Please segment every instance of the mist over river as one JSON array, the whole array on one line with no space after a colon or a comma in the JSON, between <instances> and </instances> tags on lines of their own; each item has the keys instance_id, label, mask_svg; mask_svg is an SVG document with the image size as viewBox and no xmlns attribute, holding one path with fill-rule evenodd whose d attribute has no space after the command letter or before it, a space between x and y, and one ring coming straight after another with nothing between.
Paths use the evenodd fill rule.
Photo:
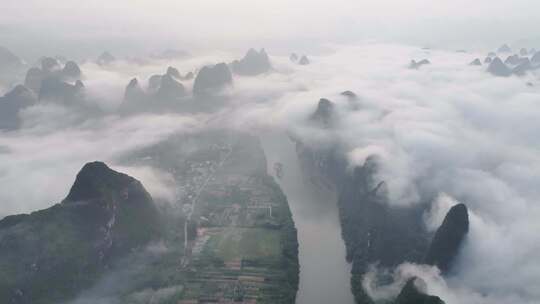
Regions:
<instances>
[{"instance_id":1,"label":"mist over river","mask_svg":"<svg viewBox=\"0 0 540 304\"><path fill-rule=\"evenodd\" d=\"M269 174L273 175L287 197L298 232L300 272L300 280L296 304L326 304L330 303L353 304L354 299L350 289L350 266L345 259L345 246L341 236L336 194L329 190L323 189L318 189L304 180L300 167L294 144L285 133L270 133L260 136L267 160ZM274 169L276 163L283 163L283 176L278 178Z\"/></svg>"}]
</instances>

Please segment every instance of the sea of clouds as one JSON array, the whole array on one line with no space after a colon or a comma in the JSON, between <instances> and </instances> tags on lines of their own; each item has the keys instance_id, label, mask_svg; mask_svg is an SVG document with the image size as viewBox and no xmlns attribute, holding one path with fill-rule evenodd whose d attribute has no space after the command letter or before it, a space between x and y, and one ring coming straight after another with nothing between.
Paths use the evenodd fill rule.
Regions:
<instances>
[{"instance_id":1,"label":"sea of clouds","mask_svg":"<svg viewBox=\"0 0 540 304\"><path fill-rule=\"evenodd\" d=\"M427 290L442 297L448 304L477 303L481 304L536 303L540 300L540 262L537 257L540 247L539 223L540 173L540 106L539 76L533 73L523 77L497 78L485 72L485 68L467 65L476 57L483 58L487 52L467 53L402 45L368 43L356 46L330 45L328 54L311 57L312 65L300 66L290 63L287 57L271 56L274 72L256 77L236 77L233 89L228 92L228 107L211 114L174 113L164 114L143 114L129 117L117 116L114 111L122 101L124 89L131 78L138 77L143 82L153 74L164 73L168 65L176 66L184 74L207 64L239 58L241 54L216 53L171 61L155 60L143 65L125 59L105 68L89 62L81 65L88 94L106 112L104 116L85 119L65 108L52 105L41 105L26 109L21 113L24 124L21 130L0 133L0 187L1 215L39 210L60 201L67 193L77 172L88 161L101 160L140 179L153 196L171 198L167 175L152 168L121 166L115 162L120 155L155 143L179 132L194 132L210 124L257 132L275 128L292 132L309 142L322 144L341 142L351 167L362 165L367 157L374 154L380 157L379 179L387 182L391 204L406 206L432 200L432 209L425 217L427 229L433 231L452 205L461 202L469 206L471 227L453 273L444 280L435 269L406 264L395 270L397 276L417 275L427 281ZM336 104L338 121L332 129L316 128L305 122L323 96ZM432 63L414 71L408 68L409 60L428 58ZM382 290L372 289L373 296L379 296L399 289L387 286ZM339 94L347 89L359 95L355 102Z\"/></svg>"}]
</instances>

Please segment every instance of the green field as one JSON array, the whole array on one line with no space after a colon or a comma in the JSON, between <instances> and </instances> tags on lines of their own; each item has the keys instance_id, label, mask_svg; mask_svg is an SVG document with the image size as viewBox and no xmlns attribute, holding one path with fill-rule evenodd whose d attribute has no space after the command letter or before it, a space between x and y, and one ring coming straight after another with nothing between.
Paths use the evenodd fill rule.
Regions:
<instances>
[{"instance_id":1,"label":"green field","mask_svg":"<svg viewBox=\"0 0 540 304\"><path fill-rule=\"evenodd\" d=\"M277 257L281 254L280 233L278 230L274 230L258 228L238 228L232 227L230 228L225 228L211 236L205 248L206 252L212 253L226 262L232 260L242 258L252 258Z\"/></svg>"}]
</instances>

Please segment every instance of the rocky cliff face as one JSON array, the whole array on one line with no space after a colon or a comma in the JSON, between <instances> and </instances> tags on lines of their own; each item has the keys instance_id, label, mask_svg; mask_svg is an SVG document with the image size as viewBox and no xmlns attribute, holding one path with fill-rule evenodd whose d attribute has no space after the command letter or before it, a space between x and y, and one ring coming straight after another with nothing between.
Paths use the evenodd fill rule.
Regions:
<instances>
[{"instance_id":1,"label":"rocky cliff face","mask_svg":"<svg viewBox=\"0 0 540 304\"><path fill-rule=\"evenodd\" d=\"M344 155L345 148L336 140L330 138L328 142L322 143L313 143L306 141L292 135L291 139L296 143L296 150L303 173L307 180L318 187L322 187L331 191L339 192L346 176L347 165L347 161ZM326 129L331 132L338 119L334 103L322 97L319 101L315 110L307 119L311 126L320 129Z\"/></svg>"},{"instance_id":2,"label":"rocky cliff face","mask_svg":"<svg viewBox=\"0 0 540 304\"><path fill-rule=\"evenodd\" d=\"M148 84L147 88L149 93L152 94L156 92L159 89L161 82L162 75L161 75L155 74L157 75L152 75L148 80Z\"/></svg>"},{"instance_id":3,"label":"rocky cliff face","mask_svg":"<svg viewBox=\"0 0 540 304\"><path fill-rule=\"evenodd\" d=\"M255 49L250 49L247 53L241 60L237 60L231 63L231 67L234 73L241 75L252 76L267 73L271 68L270 60L265 50L261 49L258 53Z\"/></svg>"},{"instance_id":4,"label":"rocky cliff face","mask_svg":"<svg viewBox=\"0 0 540 304\"><path fill-rule=\"evenodd\" d=\"M51 57L44 57L40 59L41 65L41 69L46 73L50 73L58 71L61 69L61 65L59 61L55 58Z\"/></svg>"},{"instance_id":5,"label":"rocky cliff face","mask_svg":"<svg viewBox=\"0 0 540 304\"><path fill-rule=\"evenodd\" d=\"M505 45L500 46L497 51L499 53L508 53L512 51L512 50L507 44L503 44Z\"/></svg>"},{"instance_id":6,"label":"rocky cliff face","mask_svg":"<svg viewBox=\"0 0 540 304\"><path fill-rule=\"evenodd\" d=\"M133 78L126 87L124 95L124 100L119 109L121 113L131 113L145 110L148 106L149 101L148 96L145 91L141 87L137 78Z\"/></svg>"},{"instance_id":7,"label":"rocky cliff face","mask_svg":"<svg viewBox=\"0 0 540 304\"><path fill-rule=\"evenodd\" d=\"M345 172L347 167L347 163L346 159L342 157L343 149L339 144L330 143L322 147L315 148L309 144L293 138L296 145L296 150L303 173L306 179L311 183L323 189L328 189L328 191L335 191L339 192L339 188L342 184L346 175Z\"/></svg>"},{"instance_id":8,"label":"rocky cliff face","mask_svg":"<svg viewBox=\"0 0 540 304\"><path fill-rule=\"evenodd\" d=\"M396 266L406 261L413 262L421 261L427 248L428 242L427 234L424 230L422 222L423 207L393 207L388 205L385 182L376 180L375 175L377 168L376 160L369 157L364 165L355 169L353 173L346 181L339 197L339 204L343 235L347 247L348 259L353 261L353 273L363 274L370 263L378 262L383 266L391 267Z\"/></svg>"},{"instance_id":9,"label":"rocky cliff face","mask_svg":"<svg viewBox=\"0 0 540 304\"><path fill-rule=\"evenodd\" d=\"M20 126L21 122L18 114L20 110L33 105L37 103L37 97L31 90L26 87L22 85L18 85L12 90L0 98L0 129L5 129L9 130L16 129Z\"/></svg>"},{"instance_id":10,"label":"rocky cliff face","mask_svg":"<svg viewBox=\"0 0 540 304\"><path fill-rule=\"evenodd\" d=\"M320 125L325 128L329 128L336 123L337 115L334 103L327 99L323 98L319 100L319 101L315 112L310 116L310 120Z\"/></svg>"},{"instance_id":11,"label":"rocky cliff face","mask_svg":"<svg viewBox=\"0 0 540 304\"><path fill-rule=\"evenodd\" d=\"M424 225L423 216L429 204L421 202L411 206L399 207L389 201L385 182L377 179L378 159L374 156L368 157L363 165L357 167L351 172L347 172L347 164L343 152L318 147L311 147L297 140L297 151L304 173L312 178L318 175L324 176L326 181L333 184L333 188L339 193L338 204L343 237L347 252L347 260L352 261L352 289L358 304L373 304L372 300L362 286L362 278L372 264L391 269L405 262L438 266L444 275L448 273L465 237L469 228L467 207L461 203L451 209L430 243L430 235ZM395 304L414 303L429 303L437 304L444 303L439 297L427 295L416 283L420 279L413 279L406 284L398 298L392 300Z\"/></svg>"},{"instance_id":12,"label":"rocky cliff face","mask_svg":"<svg viewBox=\"0 0 540 304\"><path fill-rule=\"evenodd\" d=\"M25 215L10 216L0 221L0 303L59 303L73 296L79 291L95 282L101 273L115 260L160 236L160 217L152 199L140 182L129 176L112 170L103 163L93 162L85 165L79 173L68 195L62 202L50 208Z\"/></svg>"},{"instance_id":13,"label":"rocky cliff face","mask_svg":"<svg viewBox=\"0 0 540 304\"><path fill-rule=\"evenodd\" d=\"M437 231L433 239L429 250L426 256L425 262L428 264L437 266L443 274L447 273L451 268L452 264L460 249L463 241L469 229L469 220L467 207L463 204L458 204L450 209L445 218L442 224Z\"/></svg>"},{"instance_id":14,"label":"rocky cliff face","mask_svg":"<svg viewBox=\"0 0 540 304\"><path fill-rule=\"evenodd\" d=\"M58 78L53 76L49 76L44 78L41 83L41 86L38 94L38 98L40 101L57 103L62 104L68 106L82 106L84 103L84 84L79 80L74 84L67 83Z\"/></svg>"},{"instance_id":15,"label":"rocky cliff face","mask_svg":"<svg viewBox=\"0 0 540 304\"><path fill-rule=\"evenodd\" d=\"M55 102L70 106L74 105L81 106L84 98L84 86L81 80L82 74L80 67L73 61L68 61L63 67L57 59L50 57L45 57L41 59L41 68L37 67L32 67L27 71L25 79L25 86L31 89L38 95L38 99L50 102Z\"/></svg>"},{"instance_id":16,"label":"rocky cliff face","mask_svg":"<svg viewBox=\"0 0 540 304\"><path fill-rule=\"evenodd\" d=\"M305 55L304 55L298 60L298 64L301 65L309 65L310 63L310 62L309 58Z\"/></svg>"},{"instance_id":17,"label":"rocky cliff face","mask_svg":"<svg viewBox=\"0 0 540 304\"><path fill-rule=\"evenodd\" d=\"M346 91L344 91L340 93L340 95L346 97L351 100L355 100L359 98L358 97L357 94L352 91L348 90Z\"/></svg>"},{"instance_id":18,"label":"rocky cliff face","mask_svg":"<svg viewBox=\"0 0 540 304\"><path fill-rule=\"evenodd\" d=\"M512 72L509 67L505 65L499 57L495 57L490 63L487 70L490 73L495 76L503 77L507 77L511 75L513 73Z\"/></svg>"},{"instance_id":19,"label":"rocky cliff face","mask_svg":"<svg viewBox=\"0 0 540 304\"><path fill-rule=\"evenodd\" d=\"M370 265L374 264L391 269L405 262L409 262L421 264L426 263L426 255L430 255L429 264L445 267L445 261L452 260L459 245L452 246L450 258L446 256L447 252L440 253L441 243L452 243L453 233L462 234L459 226L450 223L463 223L461 208L457 206L449 213L448 218L441 227L430 248L430 234L424 227L423 215L429 206L429 197L411 206L400 207L396 202L389 202L385 181L378 179L379 161L376 156L369 156L364 164L349 171L345 154L346 148L336 144L325 146L320 144L310 145L296 138L297 151L303 172L310 181L324 180L323 185L329 184L329 191L338 191L338 203L342 233L347 252L346 258L352 263L352 289L358 304L372 304L372 300L362 286L362 280ZM409 288L405 288L401 297L393 300L397 303L416 303L415 300L422 300L417 303L441 303L439 299L411 289L409 283ZM310 120L319 121L332 112L326 102L322 101Z\"/></svg>"},{"instance_id":20,"label":"rocky cliff face","mask_svg":"<svg viewBox=\"0 0 540 304\"><path fill-rule=\"evenodd\" d=\"M168 74L166 74L161 77L160 85L156 93L156 99L164 103L168 103L173 102L177 100L186 95L186 91L183 85Z\"/></svg>"},{"instance_id":21,"label":"rocky cliff face","mask_svg":"<svg viewBox=\"0 0 540 304\"><path fill-rule=\"evenodd\" d=\"M522 59L519 64L512 69L512 73L516 75L521 76L525 75L526 73L534 68L531 63L529 59L526 57Z\"/></svg>"},{"instance_id":22,"label":"rocky cliff face","mask_svg":"<svg viewBox=\"0 0 540 304\"><path fill-rule=\"evenodd\" d=\"M119 109L121 113L132 113L148 111L152 112L157 111L170 110L179 106L182 98L187 95L185 86L176 79L183 78L176 68L169 67L164 75L154 75L149 78L148 83L148 89L146 92L141 86L137 78L132 79L126 87L124 95L124 100Z\"/></svg>"},{"instance_id":23,"label":"rocky cliff face","mask_svg":"<svg viewBox=\"0 0 540 304\"><path fill-rule=\"evenodd\" d=\"M508 56L504 62L505 64L510 65L516 65L520 63L522 58L519 55L515 54L513 55Z\"/></svg>"},{"instance_id":24,"label":"rocky cliff face","mask_svg":"<svg viewBox=\"0 0 540 304\"><path fill-rule=\"evenodd\" d=\"M224 63L220 63L213 66L206 66L201 69L197 75L194 82L193 90L193 94L197 96L211 95L217 93L222 89L232 84L233 80L232 75L230 71L228 66Z\"/></svg>"},{"instance_id":25,"label":"rocky cliff face","mask_svg":"<svg viewBox=\"0 0 540 304\"><path fill-rule=\"evenodd\" d=\"M113 63L116 59L114 56L107 51L104 51L97 59L97 64L102 65L108 65Z\"/></svg>"},{"instance_id":26,"label":"rocky cliff face","mask_svg":"<svg viewBox=\"0 0 540 304\"><path fill-rule=\"evenodd\" d=\"M177 79L181 79L182 77L178 69L175 68L171 66L170 65L167 69L166 74L172 77Z\"/></svg>"},{"instance_id":27,"label":"rocky cliff face","mask_svg":"<svg viewBox=\"0 0 540 304\"><path fill-rule=\"evenodd\" d=\"M482 64L482 63L479 58L474 59L471 63L470 61L469 65L476 66L481 66Z\"/></svg>"},{"instance_id":28,"label":"rocky cliff face","mask_svg":"<svg viewBox=\"0 0 540 304\"><path fill-rule=\"evenodd\" d=\"M386 184L382 181L377 179L376 175L378 166L376 157L369 157L363 166L356 167L352 172L347 172L347 162L342 154L338 151L306 147L302 146L304 150L299 150L299 158L303 165L304 172L312 177L316 174L325 176L325 180L333 184L333 189L339 193L338 200L339 213L343 238L346 246L347 260L352 262L352 287L357 303L364 304L371 304L372 301L362 286L362 279L371 264L376 263L383 267L393 268L404 262L422 263L429 246L429 235L424 227L422 217L427 205L421 204L411 207L395 207L388 203ZM325 159L324 166L316 166L320 162L314 161L314 154L319 159Z\"/></svg>"},{"instance_id":29,"label":"rocky cliff face","mask_svg":"<svg viewBox=\"0 0 540 304\"><path fill-rule=\"evenodd\" d=\"M295 53L291 53L291 55L289 57L290 61L294 63L296 63L297 62L299 58L297 54Z\"/></svg>"},{"instance_id":30,"label":"rocky cliff face","mask_svg":"<svg viewBox=\"0 0 540 304\"><path fill-rule=\"evenodd\" d=\"M411 69L418 69L422 66L431 64L430 60L424 59L419 61L411 60L409 67Z\"/></svg>"},{"instance_id":31,"label":"rocky cliff face","mask_svg":"<svg viewBox=\"0 0 540 304\"><path fill-rule=\"evenodd\" d=\"M531 62L536 64L540 64L540 51L536 52L531 54L535 54L530 58Z\"/></svg>"},{"instance_id":32,"label":"rocky cliff face","mask_svg":"<svg viewBox=\"0 0 540 304\"><path fill-rule=\"evenodd\" d=\"M80 68L76 62L72 61L67 61L61 73L64 79L71 80L71 81L76 80L80 80L82 75L81 69Z\"/></svg>"},{"instance_id":33,"label":"rocky cliff face","mask_svg":"<svg viewBox=\"0 0 540 304\"><path fill-rule=\"evenodd\" d=\"M44 77L44 73L43 72L40 68L34 67L28 70L26 74L25 81L25 86L31 89L35 92L38 93L41 87L41 83Z\"/></svg>"},{"instance_id":34,"label":"rocky cliff face","mask_svg":"<svg viewBox=\"0 0 540 304\"><path fill-rule=\"evenodd\" d=\"M20 85L0 99L0 129L15 129L19 128L21 124L19 116L19 111L38 102L53 103L60 104L64 106L73 107L78 110L85 111L89 114L99 113L100 111L97 106L86 103L85 88L81 80L82 73L78 65L72 61L68 61L64 66L55 58L49 57L45 57L40 60L40 67L33 67L28 70L26 74L24 86Z\"/></svg>"},{"instance_id":35,"label":"rocky cliff face","mask_svg":"<svg viewBox=\"0 0 540 304\"><path fill-rule=\"evenodd\" d=\"M439 297L426 294L425 289L425 282L418 278L412 278L405 285L395 301L394 304L445 304Z\"/></svg>"},{"instance_id":36,"label":"rocky cliff face","mask_svg":"<svg viewBox=\"0 0 540 304\"><path fill-rule=\"evenodd\" d=\"M167 68L166 75L167 75L177 80L189 80L193 78L193 72L188 72L183 76L177 68L170 66Z\"/></svg>"}]
</instances>

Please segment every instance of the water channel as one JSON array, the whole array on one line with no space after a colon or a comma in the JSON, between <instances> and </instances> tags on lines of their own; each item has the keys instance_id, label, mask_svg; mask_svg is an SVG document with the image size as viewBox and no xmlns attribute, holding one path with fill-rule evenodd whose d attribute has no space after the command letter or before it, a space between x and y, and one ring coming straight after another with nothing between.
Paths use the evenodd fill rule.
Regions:
<instances>
[{"instance_id":1,"label":"water channel","mask_svg":"<svg viewBox=\"0 0 540 304\"><path fill-rule=\"evenodd\" d=\"M287 136L281 133L267 133L261 136L261 141L267 158L269 174L273 175L287 197L298 232L300 273L300 280L296 303L301 304L354 304L354 299L350 287L350 266L345 259L346 252L344 243L341 236L341 229L339 221L336 194L332 191L317 189L308 183L304 182L294 144ZM274 166L275 162L283 164L283 174L281 178L275 177Z\"/></svg>"}]
</instances>

